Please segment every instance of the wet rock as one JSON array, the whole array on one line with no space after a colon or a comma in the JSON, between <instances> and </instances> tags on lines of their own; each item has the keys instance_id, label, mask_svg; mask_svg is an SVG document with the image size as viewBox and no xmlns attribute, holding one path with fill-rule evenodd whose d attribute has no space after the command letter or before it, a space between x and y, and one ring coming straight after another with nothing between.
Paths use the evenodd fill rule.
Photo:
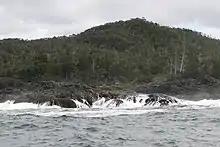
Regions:
<instances>
[{"instance_id":1,"label":"wet rock","mask_svg":"<svg viewBox=\"0 0 220 147\"><path fill-rule=\"evenodd\" d=\"M77 105L76 104L72 99L68 98L52 98L54 99L50 99L49 104L50 106L55 105L65 108L77 108Z\"/></svg>"},{"instance_id":2,"label":"wet rock","mask_svg":"<svg viewBox=\"0 0 220 147\"><path fill-rule=\"evenodd\" d=\"M55 105L65 108L77 108L77 104L74 102L77 101L80 103L87 105L89 107L93 106L90 104L92 103L86 102L88 101L80 98L70 98L72 97L64 98L56 98L58 97L43 95L45 96L40 95L42 96L38 97L37 101L35 101L35 103L40 104L48 103L51 106Z\"/></svg>"},{"instance_id":3,"label":"wet rock","mask_svg":"<svg viewBox=\"0 0 220 147\"><path fill-rule=\"evenodd\" d=\"M165 106L169 105L169 101L165 99L161 99L160 101L159 99L160 106Z\"/></svg>"},{"instance_id":4,"label":"wet rock","mask_svg":"<svg viewBox=\"0 0 220 147\"><path fill-rule=\"evenodd\" d=\"M142 103L143 99L141 99L140 98L139 103Z\"/></svg>"},{"instance_id":5,"label":"wet rock","mask_svg":"<svg viewBox=\"0 0 220 147\"><path fill-rule=\"evenodd\" d=\"M135 95L133 98L133 102L136 103L137 101Z\"/></svg>"},{"instance_id":6,"label":"wet rock","mask_svg":"<svg viewBox=\"0 0 220 147\"><path fill-rule=\"evenodd\" d=\"M17 103L21 102L44 103L48 101L52 104L56 104L62 107L68 108L72 108L76 107L74 102L71 99L77 100L82 103L86 103L87 106L91 107L94 102L100 98L104 97L106 101L114 99L117 106L119 106L124 102L121 100L127 99L130 94L129 101L135 103L145 103L145 105L155 105L157 102L164 106L173 103L177 103L177 100L167 95L172 95L180 98L193 100L205 96L195 96L189 91L198 92L199 95L201 91L209 93L207 95L208 98L212 97L213 93L217 93L213 98L219 99L220 95L219 88L218 86L220 81L208 76L198 79L180 79L172 81L165 81L153 83L148 83L144 85L138 87L136 90L130 91L126 89L115 89L110 86L105 87L91 86L79 83L67 82L44 81L40 82L29 82L25 83L18 80L8 78L0 78L0 102L4 102L8 100L13 100ZM138 93L149 94L150 92L149 99L144 100L144 99L137 100L136 96L132 95L133 93L137 94ZM180 97L184 94L185 97ZM165 93L161 94L158 93Z\"/></svg>"},{"instance_id":7,"label":"wet rock","mask_svg":"<svg viewBox=\"0 0 220 147\"><path fill-rule=\"evenodd\" d=\"M123 102L123 101L119 99L115 99L117 100L114 100L116 104L116 107L120 106Z\"/></svg>"},{"instance_id":8,"label":"wet rock","mask_svg":"<svg viewBox=\"0 0 220 147\"><path fill-rule=\"evenodd\" d=\"M113 106L119 107L122 103L123 105L123 100L119 99L115 99L110 103L109 103L107 107L111 106L109 105L115 105ZM109 101L108 99L106 102Z\"/></svg>"},{"instance_id":9,"label":"wet rock","mask_svg":"<svg viewBox=\"0 0 220 147\"><path fill-rule=\"evenodd\" d=\"M148 99L145 100L145 105L150 105L151 104L155 105L159 98L158 95L154 94L150 94Z\"/></svg>"},{"instance_id":10,"label":"wet rock","mask_svg":"<svg viewBox=\"0 0 220 147\"><path fill-rule=\"evenodd\" d=\"M171 103L178 103L178 101L174 98L164 94L149 94L148 96L149 98L145 100L145 106L148 105L156 105L154 104L159 103L161 107L162 106L166 106L170 104Z\"/></svg>"}]
</instances>

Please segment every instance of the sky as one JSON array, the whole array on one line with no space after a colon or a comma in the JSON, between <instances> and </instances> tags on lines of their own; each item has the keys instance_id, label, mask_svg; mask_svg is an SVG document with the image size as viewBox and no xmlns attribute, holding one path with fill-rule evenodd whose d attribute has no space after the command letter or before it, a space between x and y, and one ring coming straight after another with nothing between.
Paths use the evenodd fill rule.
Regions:
<instances>
[{"instance_id":1,"label":"sky","mask_svg":"<svg viewBox=\"0 0 220 147\"><path fill-rule=\"evenodd\" d=\"M165 26L187 28L201 32L215 38L220 38L220 1L216 0L0 0L0 16L1 20L0 27L0 38L17 38L32 39L57 36L76 34L94 26L100 25L109 22L113 22L119 20L128 20L132 18L145 18L146 20L155 22Z\"/></svg>"}]
</instances>

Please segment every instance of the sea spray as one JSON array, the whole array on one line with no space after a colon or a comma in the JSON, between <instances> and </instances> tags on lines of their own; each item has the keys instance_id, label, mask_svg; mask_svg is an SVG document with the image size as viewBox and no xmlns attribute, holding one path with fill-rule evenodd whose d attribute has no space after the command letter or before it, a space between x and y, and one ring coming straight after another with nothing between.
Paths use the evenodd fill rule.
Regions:
<instances>
[{"instance_id":1,"label":"sea spray","mask_svg":"<svg viewBox=\"0 0 220 147\"><path fill-rule=\"evenodd\" d=\"M145 105L145 101L149 95L139 94L141 95L136 95L136 101L134 101L132 96L128 96L128 97L124 99L119 99L123 101L119 106L116 106L115 99L111 99L101 98L92 104L94 105L89 108L85 103L85 101L79 102L81 101L73 100L77 105L77 108L74 109L70 108L62 108L58 106L50 106L46 103L41 105L30 103L14 103L14 101L7 101L3 103L0 103L0 115L27 115L43 116L58 117L62 116L87 117L104 117L120 115L145 114L143 113L157 113L155 112L165 113L171 111L175 111L175 109L200 109L216 107L220 107L220 100L208 100L206 99L198 101L193 101L178 99L178 103L167 106L162 107L158 104L152 105Z\"/></svg>"}]
</instances>

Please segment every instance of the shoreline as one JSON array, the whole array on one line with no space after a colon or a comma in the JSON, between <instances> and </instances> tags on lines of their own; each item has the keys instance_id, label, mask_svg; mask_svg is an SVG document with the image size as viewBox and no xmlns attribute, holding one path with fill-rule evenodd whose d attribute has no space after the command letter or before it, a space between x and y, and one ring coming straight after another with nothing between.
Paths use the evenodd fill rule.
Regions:
<instances>
[{"instance_id":1,"label":"shoreline","mask_svg":"<svg viewBox=\"0 0 220 147\"><path fill-rule=\"evenodd\" d=\"M84 98L87 101L89 105L98 100L98 98L103 97L107 99L116 99L120 98L122 99L129 95L136 94L145 94L160 93L176 97L181 99L192 100L197 100L213 98L216 99L220 99L220 91L219 93L220 84L219 80L207 76L203 78L197 79L179 79L170 81L154 82L138 85L120 86L118 85L94 86L79 83L69 82L42 81L32 82L24 82L20 80L8 78L1 78L0 89L0 102L4 102L8 100L13 100L17 103L24 102L39 103L43 103L49 101L58 99L59 100L64 101L65 105L69 105L71 99L77 100L82 102Z\"/></svg>"}]
</instances>

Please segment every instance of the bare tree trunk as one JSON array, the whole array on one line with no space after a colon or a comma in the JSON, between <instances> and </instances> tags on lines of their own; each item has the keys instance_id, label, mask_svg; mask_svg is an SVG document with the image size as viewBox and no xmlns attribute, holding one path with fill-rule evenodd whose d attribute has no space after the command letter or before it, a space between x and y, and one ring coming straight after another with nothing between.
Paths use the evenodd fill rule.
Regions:
<instances>
[{"instance_id":1,"label":"bare tree trunk","mask_svg":"<svg viewBox=\"0 0 220 147\"><path fill-rule=\"evenodd\" d=\"M185 43L185 34L184 36L183 48L183 52L181 62L180 71L181 73L185 71L183 70L184 68L184 62L186 50Z\"/></svg>"},{"instance_id":2,"label":"bare tree trunk","mask_svg":"<svg viewBox=\"0 0 220 147\"><path fill-rule=\"evenodd\" d=\"M174 73L176 76L177 72L177 49L175 47L175 54L174 59L175 57L174 65L175 65L174 69Z\"/></svg>"},{"instance_id":3,"label":"bare tree trunk","mask_svg":"<svg viewBox=\"0 0 220 147\"><path fill-rule=\"evenodd\" d=\"M182 57L180 69L180 72L183 73L184 71L184 67L183 69L184 65L185 53L185 48L182 56Z\"/></svg>"},{"instance_id":4,"label":"bare tree trunk","mask_svg":"<svg viewBox=\"0 0 220 147\"><path fill-rule=\"evenodd\" d=\"M184 71L184 61L186 53L186 37L184 33L183 44L183 52L181 62L180 68L180 72L183 73Z\"/></svg>"}]
</instances>

